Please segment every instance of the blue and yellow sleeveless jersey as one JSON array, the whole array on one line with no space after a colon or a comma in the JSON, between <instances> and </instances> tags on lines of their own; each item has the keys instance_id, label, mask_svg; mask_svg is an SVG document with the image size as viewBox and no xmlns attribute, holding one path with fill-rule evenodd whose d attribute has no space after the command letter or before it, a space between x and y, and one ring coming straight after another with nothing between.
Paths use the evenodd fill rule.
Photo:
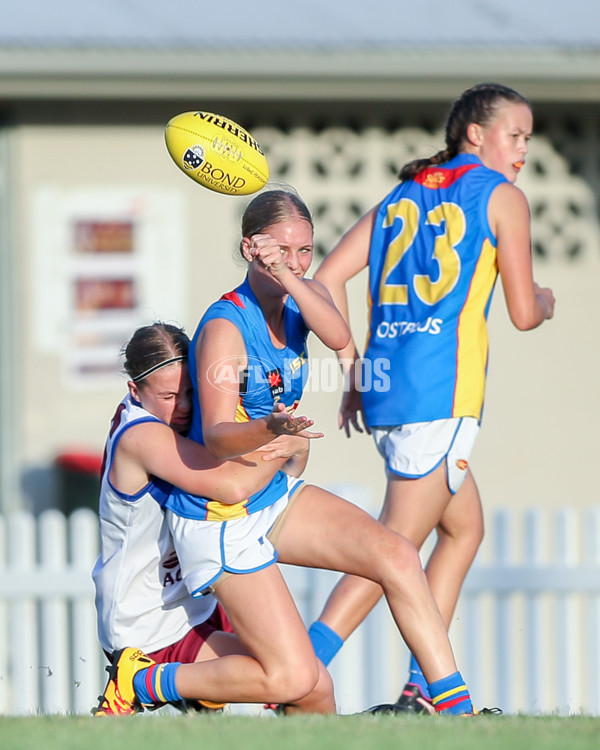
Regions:
<instances>
[{"instance_id":1,"label":"blue and yellow sleeveless jersey","mask_svg":"<svg viewBox=\"0 0 600 750\"><path fill-rule=\"evenodd\" d=\"M242 372L238 371L234 358L214 363L207 375L216 389L234 390L239 394L235 420L241 422L266 416L270 413L276 401L281 401L291 412L297 407L308 375L306 341L308 330L293 299L289 296L285 303L284 316L286 347L279 349L272 344L262 310L246 278L243 284L211 305L199 323L190 347L189 369L194 389L194 408L189 437L203 444L201 412L198 393L196 360L194 354L198 338L204 326L213 319L227 319L239 329L244 341L247 355L247 366ZM280 471L266 487L243 502L229 505L208 498L191 495L175 487L165 505L179 516L201 520L218 521L242 517L271 505L287 492L288 476Z\"/></svg>"},{"instance_id":2,"label":"blue and yellow sleeveless jersey","mask_svg":"<svg viewBox=\"0 0 600 750\"><path fill-rule=\"evenodd\" d=\"M388 377L367 383L362 396L367 423L371 426L387 426L454 417L472 416L480 420L483 406L488 353L487 316L497 275L496 241L488 224L487 209L491 192L507 178L486 167L473 155L461 154L443 165L426 168L413 179L399 184L380 204L372 234L369 258L370 324L365 363L372 373L385 372Z\"/></svg>"}]
</instances>

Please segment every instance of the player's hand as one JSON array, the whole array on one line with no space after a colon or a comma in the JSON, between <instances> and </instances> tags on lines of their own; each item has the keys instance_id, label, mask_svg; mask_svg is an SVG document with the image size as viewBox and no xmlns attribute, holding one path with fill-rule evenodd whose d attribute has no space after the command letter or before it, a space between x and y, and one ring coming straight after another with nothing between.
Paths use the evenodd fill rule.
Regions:
<instances>
[{"instance_id":1,"label":"player's hand","mask_svg":"<svg viewBox=\"0 0 600 750\"><path fill-rule=\"evenodd\" d=\"M544 310L545 319L551 319L554 313L555 299L552 290L549 288L540 287L537 283L534 283L535 295L542 306Z\"/></svg>"},{"instance_id":2,"label":"player's hand","mask_svg":"<svg viewBox=\"0 0 600 750\"><path fill-rule=\"evenodd\" d=\"M278 241L270 235L266 234L257 234L250 238L250 255L265 268L270 271L272 275L279 279L281 276L285 276L293 273L285 261L285 255Z\"/></svg>"},{"instance_id":3,"label":"player's hand","mask_svg":"<svg viewBox=\"0 0 600 750\"><path fill-rule=\"evenodd\" d=\"M262 451L261 459L268 461L280 458L289 458L307 453L309 449L309 441L302 436L290 435L280 435L257 450ZM314 437L322 437L322 435L315 434Z\"/></svg>"},{"instance_id":4,"label":"player's hand","mask_svg":"<svg viewBox=\"0 0 600 750\"><path fill-rule=\"evenodd\" d=\"M355 388L351 387L344 391L338 417L338 424L339 428L344 430L347 437L351 437L351 426L358 432L370 434L370 431L365 422L362 404L361 394Z\"/></svg>"},{"instance_id":5,"label":"player's hand","mask_svg":"<svg viewBox=\"0 0 600 750\"><path fill-rule=\"evenodd\" d=\"M304 416L293 417L286 409L285 405L280 402L275 404L271 413L267 419L267 427L276 435L296 435L305 439L313 439L323 437L324 434L320 432L310 432L309 428L313 426L314 420Z\"/></svg>"}]
</instances>

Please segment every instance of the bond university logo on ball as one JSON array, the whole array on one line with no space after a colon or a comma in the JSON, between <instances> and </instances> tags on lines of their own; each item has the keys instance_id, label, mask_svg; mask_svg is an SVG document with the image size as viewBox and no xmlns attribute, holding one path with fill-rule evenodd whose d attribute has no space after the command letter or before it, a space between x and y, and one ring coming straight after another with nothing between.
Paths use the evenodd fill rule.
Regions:
<instances>
[{"instance_id":1,"label":"bond university logo on ball","mask_svg":"<svg viewBox=\"0 0 600 750\"><path fill-rule=\"evenodd\" d=\"M182 159L183 168L185 171L196 170L200 168L205 159L205 153L204 148L200 145L195 145L185 150Z\"/></svg>"}]
</instances>

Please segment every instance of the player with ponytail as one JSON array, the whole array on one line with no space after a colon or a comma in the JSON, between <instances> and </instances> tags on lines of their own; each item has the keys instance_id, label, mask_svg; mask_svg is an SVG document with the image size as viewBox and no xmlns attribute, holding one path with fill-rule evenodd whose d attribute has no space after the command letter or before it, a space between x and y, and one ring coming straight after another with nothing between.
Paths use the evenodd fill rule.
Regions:
<instances>
[{"instance_id":1,"label":"player with ponytail","mask_svg":"<svg viewBox=\"0 0 600 750\"><path fill-rule=\"evenodd\" d=\"M353 340L339 355L349 376L340 411L340 425L349 437L351 428L370 431L385 462L388 485L380 520L420 548L432 530L437 530L437 542L426 567L428 583L448 628L463 582L483 537L483 513L477 488L468 464L482 414L488 354L486 319L496 279L499 272L511 321L520 331L534 328L553 316L554 298L550 289L540 287L533 281L529 208L525 196L514 184L526 158L533 120L529 102L515 90L497 83L483 83L466 90L453 104L445 126L445 147L432 157L408 162L399 173L400 184L351 228L324 261L314 277L327 287L348 321L347 282L364 268L369 268L370 332L364 360L386 362L391 388L358 391L354 381L361 357ZM310 629L317 654L327 665L345 640L379 600L382 591L368 580L345 576L337 586L318 621ZM386 704L383 711L431 711L432 697L418 661L412 657L408 682L396 704Z\"/></svg>"}]
</instances>

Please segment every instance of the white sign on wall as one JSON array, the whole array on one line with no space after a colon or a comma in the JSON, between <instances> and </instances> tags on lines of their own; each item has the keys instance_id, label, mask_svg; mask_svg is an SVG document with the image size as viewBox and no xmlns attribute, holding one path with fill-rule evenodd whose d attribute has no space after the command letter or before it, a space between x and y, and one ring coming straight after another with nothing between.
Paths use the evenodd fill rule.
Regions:
<instances>
[{"instance_id":1,"label":"white sign on wall","mask_svg":"<svg viewBox=\"0 0 600 750\"><path fill-rule=\"evenodd\" d=\"M137 326L159 320L182 323L185 307L183 293L184 266L183 199L178 191L144 187L66 190L48 186L38 188L34 196L33 249L32 277L35 293L32 341L41 352L61 354L65 375L71 385L82 386L113 382L118 376L118 352Z\"/></svg>"}]
</instances>

